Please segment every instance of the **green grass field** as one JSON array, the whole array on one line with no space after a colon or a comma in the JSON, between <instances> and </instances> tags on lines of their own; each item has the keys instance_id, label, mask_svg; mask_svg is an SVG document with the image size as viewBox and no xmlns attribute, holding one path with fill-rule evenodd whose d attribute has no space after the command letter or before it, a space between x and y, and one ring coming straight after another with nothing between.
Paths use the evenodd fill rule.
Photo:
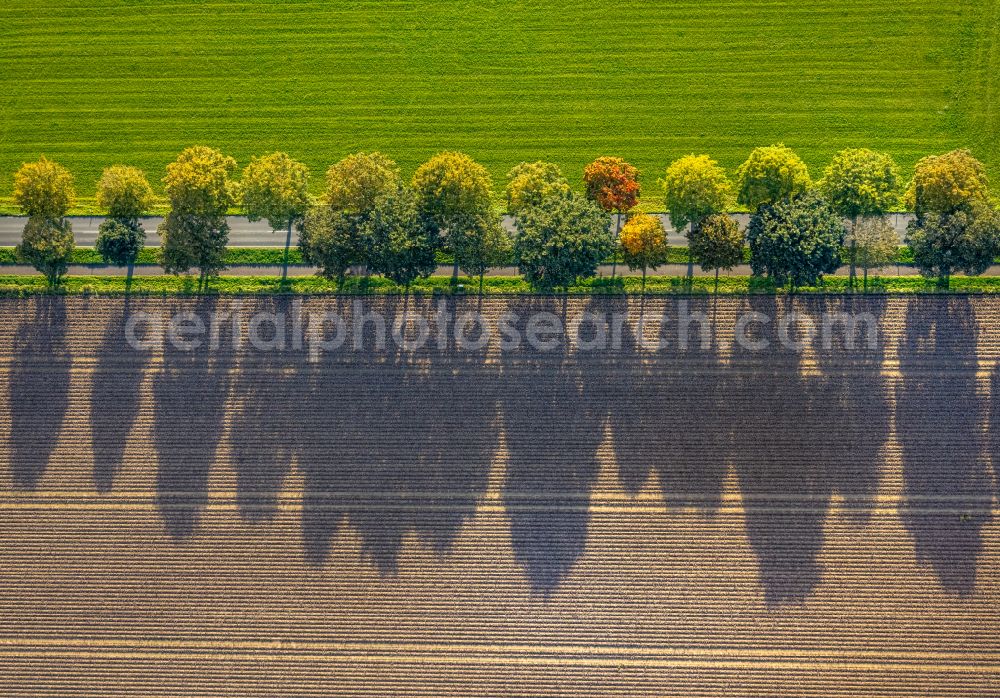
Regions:
<instances>
[{"instance_id":1,"label":"green grass field","mask_svg":"<svg viewBox=\"0 0 1000 698\"><path fill-rule=\"evenodd\" d=\"M646 208L657 208L659 173L672 158L690 152L709 152L729 168L739 164L751 147L781 140L799 150L816 175L834 151L847 146L871 146L891 151L907 169L920 155L968 145L999 176L998 117L1000 0L875 0L684 0L680 2L445 2L425 0L364 2L216 1L7 0L0 5L0 196L10 195L12 170L43 152L72 168L82 195L89 195L102 166L117 162L138 164L158 181L164 166L184 146L200 142L221 148L245 164L250 155L281 148L306 161L317 174L349 151L379 148L397 159L407 174L421 161L441 149L462 149L486 164L499 181L510 166L526 159L553 159L578 184L583 165L599 154L619 154L644 170Z\"/></svg>"}]
</instances>

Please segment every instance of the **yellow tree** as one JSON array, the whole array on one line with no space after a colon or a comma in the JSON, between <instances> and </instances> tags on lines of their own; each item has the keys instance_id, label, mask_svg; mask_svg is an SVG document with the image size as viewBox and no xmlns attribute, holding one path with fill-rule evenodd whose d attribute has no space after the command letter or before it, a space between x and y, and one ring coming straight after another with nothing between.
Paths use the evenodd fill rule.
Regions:
<instances>
[{"instance_id":1,"label":"yellow tree","mask_svg":"<svg viewBox=\"0 0 1000 698\"><path fill-rule=\"evenodd\" d=\"M50 220L61 220L75 203L76 198L73 177L66 168L42 156L36 162L23 164L14 175L14 198L16 203L28 217L39 217Z\"/></svg>"},{"instance_id":2,"label":"yellow tree","mask_svg":"<svg viewBox=\"0 0 1000 698\"><path fill-rule=\"evenodd\" d=\"M899 177L898 167L890 155L866 149L846 149L836 154L818 184L818 188L836 213L851 221L851 233L857 228L859 218L883 215L898 203ZM848 250L850 270L849 284L852 291L855 284L855 272L858 251L854 235L848 237Z\"/></svg>"},{"instance_id":3,"label":"yellow tree","mask_svg":"<svg viewBox=\"0 0 1000 698\"><path fill-rule=\"evenodd\" d=\"M916 213L919 219L926 214L947 214L976 207L987 202L989 197L988 181L984 166L968 150L960 149L940 155L924 157L916 163L914 174L904 198L905 205Z\"/></svg>"},{"instance_id":4,"label":"yellow tree","mask_svg":"<svg viewBox=\"0 0 1000 698\"><path fill-rule=\"evenodd\" d=\"M126 267L126 292L130 289L136 260L144 245L146 236L139 220L153 205L154 193L143 171L137 168L123 165L114 165L104 170L97 184L97 204L108 212L108 219L101 223L94 246L106 263Z\"/></svg>"},{"instance_id":5,"label":"yellow tree","mask_svg":"<svg viewBox=\"0 0 1000 698\"><path fill-rule=\"evenodd\" d=\"M396 192L400 185L400 175L398 166L393 160L379 152L359 152L347 156L330 167L326 174L326 202L332 210L353 214L366 214L372 210L380 198Z\"/></svg>"},{"instance_id":6,"label":"yellow tree","mask_svg":"<svg viewBox=\"0 0 1000 698\"><path fill-rule=\"evenodd\" d=\"M417 169L413 178L413 188L417 196L420 213L438 239L442 238L451 252L455 255L451 285L457 285L459 269L462 261L459 257L462 250L466 248L463 238L470 234L490 215L492 208L492 180L486 169L466 154L457 152L443 152L433 157Z\"/></svg>"},{"instance_id":7,"label":"yellow tree","mask_svg":"<svg viewBox=\"0 0 1000 698\"><path fill-rule=\"evenodd\" d=\"M642 269L642 290L645 290L647 270L656 268L667 261L668 249L666 236L663 226L657 217L646 214L637 214L629 219L622 228L620 235L620 242L623 252L623 259L631 270Z\"/></svg>"},{"instance_id":8,"label":"yellow tree","mask_svg":"<svg viewBox=\"0 0 1000 698\"><path fill-rule=\"evenodd\" d=\"M206 146L193 146L184 150L175 161L167 166L167 173L163 181L172 208L159 229L161 240L160 261L168 273L184 273L193 267L199 269L199 292L206 284L207 280L225 268L224 262L229 229L225 216L229 208L236 203L237 188L231 177L237 166L234 159Z\"/></svg>"},{"instance_id":9,"label":"yellow tree","mask_svg":"<svg viewBox=\"0 0 1000 698\"><path fill-rule=\"evenodd\" d=\"M505 192L509 214L514 215L528 207L540 205L546 198L553 196L567 196L570 192L570 185L556 164L540 161L535 162L523 162L511 169L507 176L508 182Z\"/></svg>"},{"instance_id":10,"label":"yellow tree","mask_svg":"<svg viewBox=\"0 0 1000 698\"><path fill-rule=\"evenodd\" d=\"M677 160L670 165L662 182L665 193L665 206L675 230L681 231L687 228L688 248L688 285L693 280L693 260L691 250L692 239L698 228L706 217L724 210L732 194L732 186L723 169L707 155L688 155Z\"/></svg>"},{"instance_id":11,"label":"yellow tree","mask_svg":"<svg viewBox=\"0 0 1000 698\"><path fill-rule=\"evenodd\" d=\"M754 149L743 164L737 170L737 202L751 210L785 201L805 192L811 184L807 167L795 152L782 144Z\"/></svg>"},{"instance_id":12,"label":"yellow tree","mask_svg":"<svg viewBox=\"0 0 1000 698\"><path fill-rule=\"evenodd\" d=\"M50 288L57 286L68 267L74 248L74 239L71 226L65 219L65 215L75 202L75 193L72 175L64 167L42 156L37 162L23 164L14 175L14 200L29 218L22 232L22 239L16 250L17 258L44 274Z\"/></svg>"},{"instance_id":13,"label":"yellow tree","mask_svg":"<svg viewBox=\"0 0 1000 698\"><path fill-rule=\"evenodd\" d=\"M308 168L285 153L276 152L259 158L254 157L244 171L241 179L243 207L248 219L252 221L266 219L273 230L286 229L281 282L286 284L289 253L293 225L303 219L310 202L308 191Z\"/></svg>"}]
</instances>

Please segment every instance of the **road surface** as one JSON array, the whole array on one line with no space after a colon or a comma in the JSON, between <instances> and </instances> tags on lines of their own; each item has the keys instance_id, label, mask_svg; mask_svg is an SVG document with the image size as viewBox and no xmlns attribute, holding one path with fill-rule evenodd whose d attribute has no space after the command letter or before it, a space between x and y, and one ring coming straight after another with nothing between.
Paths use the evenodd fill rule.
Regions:
<instances>
[{"instance_id":1,"label":"road surface","mask_svg":"<svg viewBox=\"0 0 1000 698\"><path fill-rule=\"evenodd\" d=\"M266 221L251 222L244 216L231 216L227 218L231 229L229 246L240 247L283 247L285 231L273 231ZM72 216L68 218L72 223L77 245L83 247L92 247L96 238L98 227L105 218L97 216ZM18 216L0 216L0 246L13 246L19 243L26 218ZM147 233L147 246L159 246L159 238L155 231L163 219L159 217L143 218L143 226ZM675 246L682 246L688 244L686 238L674 230L665 214L657 214L661 218L668 233L668 244ZM911 214L890 214L889 219L899 234L901 239ZM749 218L748 214L733 214L744 228ZM507 215L503 221L508 230L513 230L513 220ZM297 234L293 231L293 245L297 240Z\"/></svg>"}]
</instances>

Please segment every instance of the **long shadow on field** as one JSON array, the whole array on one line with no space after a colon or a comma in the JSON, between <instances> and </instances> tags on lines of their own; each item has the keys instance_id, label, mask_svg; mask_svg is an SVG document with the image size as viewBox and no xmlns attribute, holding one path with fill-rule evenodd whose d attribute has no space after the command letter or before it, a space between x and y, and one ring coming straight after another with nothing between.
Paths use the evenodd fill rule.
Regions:
<instances>
[{"instance_id":1,"label":"long shadow on field","mask_svg":"<svg viewBox=\"0 0 1000 698\"><path fill-rule=\"evenodd\" d=\"M748 538L758 560L760 577L767 605L802 602L823 577L817 558L823 544L823 530L832 495L841 494L856 523L864 524L877 490L879 466L878 455L888 431L884 387L880 378L881 342L862 338L849 348L846 325L837 325L827 332L832 344L825 350L821 339L806 343L805 324L791 323L783 333L781 321L789 310L773 298L752 297L746 310L756 312L768 322L750 322L745 335L749 340L734 343L729 386L733 427L732 460L739 476ZM808 314L820 329L823 313L845 310L834 299L797 300L796 311ZM847 308L847 312L868 313L868 321L877 324L882 306L862 301L862 306ZM809 355L815 364L802 365Z\"/></svg>"},{"instance_id":2,"label":"long shadow on field","mask_svg":"<svg viewBox=\"0 0 1000 698\"><path fill-rule=\"evenodd\" d=\"M563 336L558 346L548 350L543 343L536 348L527 341L530 318L535 317L535 323L557 321L566 327L565 300L536 298L512 302L508 310L519 317L510 323L522 339L520 348L502 351L502 389L500 400L503 409L508 462L504 499L510 521L513 550L534 590L548 595L570 571L584 550L589 520L590 493L598 472L597 448L603 439L605 397L599 394L605 381L593 372L581 369ZM541 334L542 341L551 337Z\"/></svg>"},{"instance_id":3,"label":"long shadow on field","mask_svg":"<svg viewBox=\"0 0 1000 698\"><path fill-rule=\"evenodd\" d=\"M176 307L190 312L189 320L184 321L179 337L183 341L198 336L202 341L197 347L185 349L167 337L163 349L163 365L153 379L153 391L155 407L154 442L158 458L157 499L167 530L174 539L182 540L192 536L201 511L207 502L208 477L224 425L224 415L230 380L228 374L234 358L232 325L221 321L222 315L230 306L229 302L206 299ZM217 347L211 347L210 330L213 312L219 312L221 330ZM205 330L198 335L191 329L199 320Z\"/></svg>"},{"instance_id":4,"label":"long shadow on field","mask_svg":"<svg viewBox=\"0 0 1000 698\"><path fill-rule=\"evenodd\" d=\"M280 492L295 456L302 447L303 439L317 437L304 427L312 417L311 411L325 411L321 404L309 405L309 384L304 343L298 328L304 325L301 302L285 297L263 298L244 310L248 316L247 341L241 351L238 370L233 381L234 406L230 430L231 453L236 474L237 504L242 515L249 523L269 520L277 510Z\"/></svg>"},{"instance_id":5,"label":"long shadow on field","mask_svg":"<svg viewBox=\"0 0 1000 698\"><path fill-rule=\"evenodd\" d=\"M965 596L974 590L977 560L982 547L981 530L990 520L989 472L981 423L985 406L977 391L976 380L978 332L974 312L968 298L920 298L910 301L906 329L900 349L900 367L903 377L897 398L897 434L902 446L906 502L901 516L913 539L918 560L932 567L945 590Z\"/></svg>"},{"instance_id":6,"label":"long shadow on field","mask_svg":"<svg viewBox=\"0 0 1000 698\"><path fill-rule=\"evenodd\" d=\"M303 532L306 556L312 564L322 564L328 554L330 541L341 522L346 522L361 537L362 553L384 575L395 574L404 537L410 533L443 556L485 492L498 439L495 372L484 366L487 348L462 350L451 340L438 344L437 306L415 299L364 300L364 312L378 311L385 320L388 337L382 350L377 349L378 328L374 319L364 323L362 350L353 350L353 335L348 335L346 349L331 353L311 367L310 412L319 416L305 425L308 433L302 436L300 463L304 475ZM392 337L392 328L406 314L408 325L416 314L428 319L429 339L421 349L401 349ZM466 309L462 301L447 300L447 315ZM355 307L340 307L349 328L353 328ZM417 337L412 326L407 339ZM469 339L477 337L470 324Z\"/></svg>"},{"instance_id":7,"label":"long shadow on field","mask_svg":"<svg viewBox=\"0 0 1000 698\"><path fill-rule=\"evenodd\" d=\"M608 382L609 413L620 480L627 493L637 494L655 471L667 505L689 506L711 510L717 509L727 468L730 428L724 371L719 363L716 340L712 332L712 302L704 298L668 300L661 313L646 310L644 300L630 300L627 307L631 322L624 327L622 349L606 354L613 363ZM645 339L641 346L637 333L644 330Z\"/></svg>"},{"instance_id":8,"label":"long shadow on field","mask_svg":"<svg viewBox=\"0 0 1000 698\"><path fill-rule=\"evenodd\" d=\"M127 439L134 422L140 398L139 391L149 351L129 344L126 338L126 328L132 313L130 300L126 299L121 310L113 309L98 353L91 394L91 425L93 448L93 477L97 491L103 493L109 492L122 465ZM140 340L146 339L142 332L149 330L146 322L136 324L135 335Z\"/></svg>"},{"instance_id":9,"label":"long shadow on field","mask_svg":"<svg viewBox=\"0 0 1000 698\"><path fill-rule=\"evenodd\" d=\"M14 338L13 363L10 376L11 444L11 470L13 483L16 488L34 490L43 475L55 446L67 410L71 360L65 337L67 320L64 301L60 298L40 297L34 300L33 317L22 322Z\"/></svg>"}]
</instances>

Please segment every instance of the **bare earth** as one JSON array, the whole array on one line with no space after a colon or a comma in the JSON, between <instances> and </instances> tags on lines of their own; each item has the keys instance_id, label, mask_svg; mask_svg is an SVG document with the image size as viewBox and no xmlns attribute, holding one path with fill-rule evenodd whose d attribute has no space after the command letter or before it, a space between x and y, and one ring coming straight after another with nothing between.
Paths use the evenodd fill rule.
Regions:
<instances>
[{"instance_id":1,"label":"bare earth","mask_svg":"<svg viewBox=\"0 0 1000 698\"><path fill-rule=\"evenodd\" d=\"M1000 297L795 298L794 310L816 318L833 309L869 313L878 323L877 343L849 348L840 333L797 351L779 346L778 321L794 308L775 298L693 299L687 309L715 319L705 347L694 323L687 349L678 347L680 300L509 298L447 300L491 316L544 310L571 322L585 311L653 318L644 331L655 336L661 317L668 346L658 352L638 346L635 323L626 323L618 348L501 351L496 336L481 350L462 350L450 343L415 351L347 347L309 362L304 348L272 353L224 341L218 350L130 349L123 340L126 319L138 311L233 309L227 300L0 299L0 696L26 696L464 696L952 696L966 698L1000 696L1000 399ZM393 319L403 313L401 298L312 299L302 312L378 310ZM770 340L770 350L752 351L732 342L736 318L749 310L775 318L753 338ZM291 300L243 299L241 316L263 309L294 315ZM434 319L431 300L408 300L404 310Z\"/></svg>"}]
</instances>

